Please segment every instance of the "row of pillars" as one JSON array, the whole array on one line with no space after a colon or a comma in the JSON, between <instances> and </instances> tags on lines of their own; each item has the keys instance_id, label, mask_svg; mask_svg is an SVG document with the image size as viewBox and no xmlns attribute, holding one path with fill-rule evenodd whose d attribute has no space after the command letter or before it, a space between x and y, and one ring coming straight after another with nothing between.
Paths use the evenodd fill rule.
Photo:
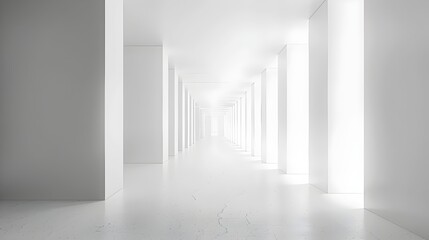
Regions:
<instances>
[{"instance_id":1,"label":"row of pillars","mask_svg":"<svg viewBox=\"0 0 429 240\"><path fill-rule=\"evenodd\" d=\"M0 4L4 21L0 26L0 30L7 39L0 44L3 62L0 71L1 76L0 89L2 99L0 129L1 134L0 149L0 199L52 199L85 200L104 199L119 191L123 184L123 163L162 163L177 152L193 145L196 139L204 134L204 112L198 107L174 69L170 70L168 56L163 46L123 45L123 13L121 1L68 2L60 1L45 1L54 11L49 11L30 1L23 4ZM300 139L291 137L291 132L298 131L299 136L307 136L293 121L285 121L285 114L297 105L286 106L285 96L299 90L293 87L294 71L302 71L290 65L296 61L288 60L266 69L252 87L235 100L229 109L226 136L267 163L278 163L281 169L289 173L302 173L308 161L305 157L289 157L290 152L299 150ZM296 47L289 44L283 55L289 58ZM30 8L32 14L21 14ZM288 118L297 114L287 114ZM20 25L12 24L19 21Z\"/></svg>"},{"instance_id":2,"label":"row of pillars","mask_svg":"<svg viewBox=\"0 0 429 240\"><path fill-rule=\"evenodd\" d=\"M125 78L124 91L126 108L124 112L125 125L124 140L124 163L162 163L168 160L169 156L174 156L179 152L194 145L200 134L201 112L199 106L184 82L180 78L176 68L169 66L167 53L163 46L126 46L124 54Z\"/></svg>"},{"instance_id":3,"label":"row of pillars","mask_svg":"<svg viewBox=\"0 0 429 240\"><path fill-rule=\"evenodd\" d=\"M264 70L257 79L246 88L234 99L230 102L225 115L225 135L227 139L255 157L260 157L263 164L278 164L279 169L286 173L297 174L308 174L308 102L309 94L308 87L309 83L308 74L308 44L288 44L280 53L272 65Z\"/></svg>"}]
</instances>

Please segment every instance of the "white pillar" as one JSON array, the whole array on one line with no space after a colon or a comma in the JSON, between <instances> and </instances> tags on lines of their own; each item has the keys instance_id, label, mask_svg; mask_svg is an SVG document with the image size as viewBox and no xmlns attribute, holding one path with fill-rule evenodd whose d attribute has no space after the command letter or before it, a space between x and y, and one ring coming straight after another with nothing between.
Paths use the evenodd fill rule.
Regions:
<instances>
[{"instance_id":1,"label":"white pillar","mask_svg":"<svg viewBox=\"0 0 429 240\"><path fill-rule=\"evenodd\" d=\"M189 143L191 146L194 145L194 128L195 122L194 113L195 107L194 103L194 99L195 98L191 97L191 101L190 102L191 106L190 107L191 111L189 113L190 124L189 129Z\"/></svg>"},{"instance_id":2,"label":"white pillar","mask_svg":"<svg viewBox=\"0 0 429 240\"><path fill-rule=\"evenodd\" d=\"M176 69L170 67L169 72L169 114L169 155L173 156L177 155L178 149L178 78L177 74Z\"/></svg>"},{"instance_id":3,"label":"white pillar","mask_svg":"<svg viewBox=\"0 0 429 240\"><path fill-rule=\"evenodd\" d=\"M185 148L185 90L184 85L182 81L179 81L178 88L179 88L178 93L178 99L179 97L178 106L178 151L183 151Z\"/></svg>"},{"instance_id":4,"label":"white pillar","mask_svg":"<svg viewBox=\"0 0 429 240\"><path fill-rule=\"evenodd\" d=\"M205 134L207 137L211 137L212 132L212 128L211 126L212 120L210 115L206 115L205 118Z\"/></svg>"},{"instance_id":5,"label":"white pillar","mask_svg":"<svg viewBox=\"0 0 429 240\"><path fill-rule=\"evenodd\" d=\"M185 148L189 148L189 93L187 89L185 89L185 113L184 111L185 115L184 117L185 121L184 134L185 135L184 140L185 138Z\"/></svg>"},{"instance_id":6,"label":"white pillar","mask_svg":"<svg viewBox=\"0 0 429 240\"><path fill-rule=\"evenodd\" d=\"M231 105L228 109L229 117L229 126L230 124L229 131L230 141L233 142L233 109Z\"/></svg>"},{"instance_id":7,"label":"white pillar","mask_svg":"<svg viewBox=\"0 0 429 240\"><path fill-rule=\"evenodd\" d=\"M264 163L268 162L267 161L267 107L266 109L267 103L267 83L265 71L261 74L261 161Z\"/></svg>"},{"instance_id":8,"label":"white pillar","mask_svg":"<svg viewBox=\"0 0 429 240\"><path fill-rule=\"evenodd\" d=\"M238 123L237 108L237 104L235 100L234 103L234 108L233 106L234 114L234 142L237 146L238 142Z\"/></svg>"},{"instance_id":9,"label":"white pillar","mask_svg":"<svg viewBox=\"0 0 429 240\"><path fill-rule=\"evenodd\" d=\"M237 144L241 149L241 108L240 99L236 101L236 125L237 129L236 130L237 134L236 139L237 137Z\"/></svg>"},{"instance_id":10,"label":"white pillar","mask_svg":"<svg viewBox=\"0 0 429 240\"><path fill-rule=\"evenodd\" d=\"M263 163L277 163L278 161L277 155L278 147L277 108L277 68L268 68L263 71L261 75L262 88L262 109L261 113L262 119L262 133L261 150L262 156L261 158Z\"/></svg>"},{"instance_id":11,"label":"white pillar","mask_svg":"<svg viewBox=\"0 0 429 240\"><path fill-rule=\"evenodd\" d=\"M251 124L250 124L251 146L251 155L254 156L255 156L255 152L256 148L255 139L256 135L255 130L255 116L256 118L255 111L255 84L254 82L251 86L250 91L250 118Z\"/></svg>"},{"instance_id":12,"label":"white pillar","mask_svg":"<svg viewBox=\"0 0 429 240\"><path fill-rule=\"evenodd\" d=\"M202 120L201 118L202 123L201 128L202 134L202 138L205 138L207 136L206 129L206 122L205 124L206 115L205 111L202 111Z\"/></svg>"},{"instance_id":13,"label":"white pillar","mask_svg":"<svg viewBox=\"0 0 429 240\"><path fill-rule=\"evenodd\" d=\"M162 163L167 160L168 156L168 60L163 46L126 46L125 49L125 110L124 114L125 118L125 141L124 145L125 149L125 163Z\"/></svg>"},{"instance_id":14,"label":"white pillar","mask_svg":"<svg viewBox=\"0 0 429 240\"><path fill-rule=\"evenodd\" d=\"M189 132L190 146L194 145L193 144L193 123L194 125L193 112L194 108L193 103L193 99L191 95L190 100L190 108L189 117L190 121Z\"/></svg>"},{"instance_id":15,"label":"white pillar","mask_svg":"<svg viewBox=\"0 0 429 240\"><path fill-rule=\"evenodd\" d=\"M0 29L2 39L0 43L1 60L0 69L0 93L1 97L0 118L0 199L27 200L104 200L122 188L123 141L123 76L122 1L52 1L46 0L28 1L0 1L1 22Z\"/></svg>"},{"instance_id":16,"label":"white pillar","mask_svg":"<svg viewBox=\"0 0 429 240\"><path fill-rule=\"evenodd\" d=\"M247 149L246 148L246 111L245 100L245 96L243 93L243 95L240 99L240 104L241 112L240 110L241 120L241 145L243 150Z\"/></svg>"},{"instance_id":17,"label":"white pillar","mask_svg":"<svg viewBox=\"0 0 429 240\"><path fill-rule=\"evenodd\" d=\"M255 118L254 116L255 124L255 156L261 156L261 149L262 143L261 145L262 139L262 103L261 105L262 100L261 98L262 92L262 87L261 78L260 78L254 82L254 90L255 88L254 95L255 106L254 110Z\"/></svg>"},{"instance_id":18,"label":"white pillar","mask_svg":"<svg viewBox=\"0 0 429 240\"><path fill-rule=\"evenodd\" d=\"M363 27L364 23L363 16L363 0L331 0L324 3L310 19L310 149L310 183L327 192L334 193L363 193L363 138L364 134L363 111L363 50Z\"/></svg>"},{"instance_id":19,"label":"white pillar","mask_svg":"<svg viewBox=\"0 0 429 240\"><path fill-rule=\"evenodd\" d=\"M246 91L245 96L245 113L246 125L245 134L246 144L246 148L245 150L250 153L252 152L251 133L251 94L250 89Z\"/></svg>"},{"instance_id":20,"label":"white pillar","mask_svg":"<svg viewBox=\"0 0 429 240\"><path fill-rule=\"evenodd\" d=\"M198 141L199 137L199 123L200 125L199 118L199 108L198 104L195 104L195 141Z\"/></svg>"},{"instance_id":21,"label":"white pillar","mask_svg":"<svg viewBox=\"0 0 429 240\"><path fill-rule=\"evenodd\" d=\"M308 56L308 44L287 44L279 54L278 63L278 130L279 148L278 146L279 169L287 173L294 174L308 174L308 137L309 133L308 126L309 105Z\"/></svg>"},{"instance_id":22,"label":"white pillar","mask_svg":"<svg viewBox=\"0 0 429 240\"><path fill-rule=\"evenodd\" d=\"M188 92L188 111L187 115L188 121L187 127L188 131L187 130L188 143L188 147L191 147L192 145L192 140L191 136L192 130L192 97Z\"/></svg>"},{"instance_id":23,"label":"white pillar","mask_svg":"<svg viewBox=\"0 0 429 240\"><path fill-rule=\"evenodd\" d=\"M195 99L193 99L192 103L192 107L193 111L192 112L192 144L195 144L196 130L196 116L195 118L196 110L196 106Z\"/></svg>"}]
</instances>

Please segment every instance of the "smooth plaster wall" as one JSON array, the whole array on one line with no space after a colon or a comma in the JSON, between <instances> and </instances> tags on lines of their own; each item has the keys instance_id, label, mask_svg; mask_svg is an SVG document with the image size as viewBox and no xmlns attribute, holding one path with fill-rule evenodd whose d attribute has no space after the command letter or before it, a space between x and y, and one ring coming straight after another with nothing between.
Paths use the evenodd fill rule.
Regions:
<instances>
[{"instance_id":1,"label":"smooth plaster wall","mask_svg":"<svg viewBox=\"0 0 429 240\"><path fill-rule=\"evenodd\" d=\"M427 172L429 168L429 154L427 145L429 141L429 110L428 106L429 74L428 62L429 52L429 29L421 23L427 23L427 11L429 7L429 1L423 0L373 0L365 2L365 208L409 229L425 238L429 239L429 186L429 176Z\"/></svg>"},{"instance_id":2,"label":"smooth plaster wall","mask_svg":"<svg viewBox=\"0 0 429 240\"><path fill-rule=\"evenodd\" d=\"M124 57L124 137L125 163L162 163L167 160L168 156L168 60L163 46L125 46Z\"/></svg>"},{"instance_id":3,"label":"smooth plaster wall","mask_svg":"<svg viewBox=\"0 0 429 240\"><path fill-rule=\"evenodd\" d=\"M122 188L122 115L114 116L122 110L122 20L122 3L102 0L86 1L46 0L34 1L0 1L0 31L2 35L0 45L0 199L57 200L102 200Z\"/></svg>"}]
</instances>

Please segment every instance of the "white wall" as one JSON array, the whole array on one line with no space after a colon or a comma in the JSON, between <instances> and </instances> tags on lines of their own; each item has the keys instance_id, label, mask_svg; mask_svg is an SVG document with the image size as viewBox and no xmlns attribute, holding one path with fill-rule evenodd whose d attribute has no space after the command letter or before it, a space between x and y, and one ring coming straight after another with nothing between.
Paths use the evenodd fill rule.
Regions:
<instances>
[{"instance_id":1,"label":"white wall","mask_svg":"<svg viewBox=\"0 0 429 240\"><path fill-rule=\"evenodd\" d=\"M122 118L119 114L122 110L122 11L122 3L98 0L90 1L58 1L50 0L24 1L0 1L0 30L2 37L0 44L0 199L85 200L102 200L122 188Z\"/></svg>"},{"instance_id":2,"label":"white wall","mask_svg":"<svg viewBox=\"0 0 429 240\"><path fill-rule=\"evenodd\" d=\"M125 163L163 163L168 158L168 60L163 46L125 46L124 59L124 134Z\"/></svg>"},{"instance_id":3,"label":"white wall","mask_svg":"<svg viewBox=\"0 0 429 240\"><path fill-rule=\"evenodd\" d=\"M169 120L169 126L168 130L169 132L169 155L177 155L178 151L178 95L178 77L177 72L175 68L170 68L169 71L169 84L168 82L169 94L168 98L169 104L169 114L168 112Z\"/></svg>"},{"instance_id":4,"label":"white wall","mask_svg":"<svg viewBox=\"0 0 429 240\"><path fill-rule=\"evenodd\" d=\"M308 69L308 44L287 44L279 54L278 63L278 102L279 154L279 168L286 173L295 174L308 174L308 136L309 132L308 125L309 110Z\"/></svg>"},{"instance_id":5,"label":"white wall","mask_svg":"<svg viewBox=\"0 0 429 240\"><path fill-rule=\"evenodd\" d=\"M429 140L429 110L428 106L429 74L428 62L429 52L428 44L429 40L429 29L423 24L427 22L427 11L429 7L429 1L423 0L372 0L365 2L365 154L365 207L370 210L424 237L429 240L429 192L428 183L429 155L427 144Z\"/></svg>"}]
</instances>

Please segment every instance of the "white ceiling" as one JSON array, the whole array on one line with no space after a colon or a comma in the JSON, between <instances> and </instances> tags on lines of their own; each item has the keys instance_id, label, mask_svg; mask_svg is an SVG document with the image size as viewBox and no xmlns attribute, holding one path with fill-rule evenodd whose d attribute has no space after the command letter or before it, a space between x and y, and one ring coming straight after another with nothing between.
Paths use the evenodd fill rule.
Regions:
<instances>
[{"instance_id":1,"label":"white ceiling","mask_svg":"<svg viewBox=\"0 0 429 240\"><path fill-rule=\"evenodd\" d=\"M175 66L181 78L185 82L191 93L200 104L205 105L235 94L250 84L240 84L240 82L252 82L268 64L273 61L276 55L286 43L307 42L308 37L306 28L309 17L324 0L124 0L124 40L126 45L164 45L168 53L170 65Z\"/></svg>"}]
</instances>

